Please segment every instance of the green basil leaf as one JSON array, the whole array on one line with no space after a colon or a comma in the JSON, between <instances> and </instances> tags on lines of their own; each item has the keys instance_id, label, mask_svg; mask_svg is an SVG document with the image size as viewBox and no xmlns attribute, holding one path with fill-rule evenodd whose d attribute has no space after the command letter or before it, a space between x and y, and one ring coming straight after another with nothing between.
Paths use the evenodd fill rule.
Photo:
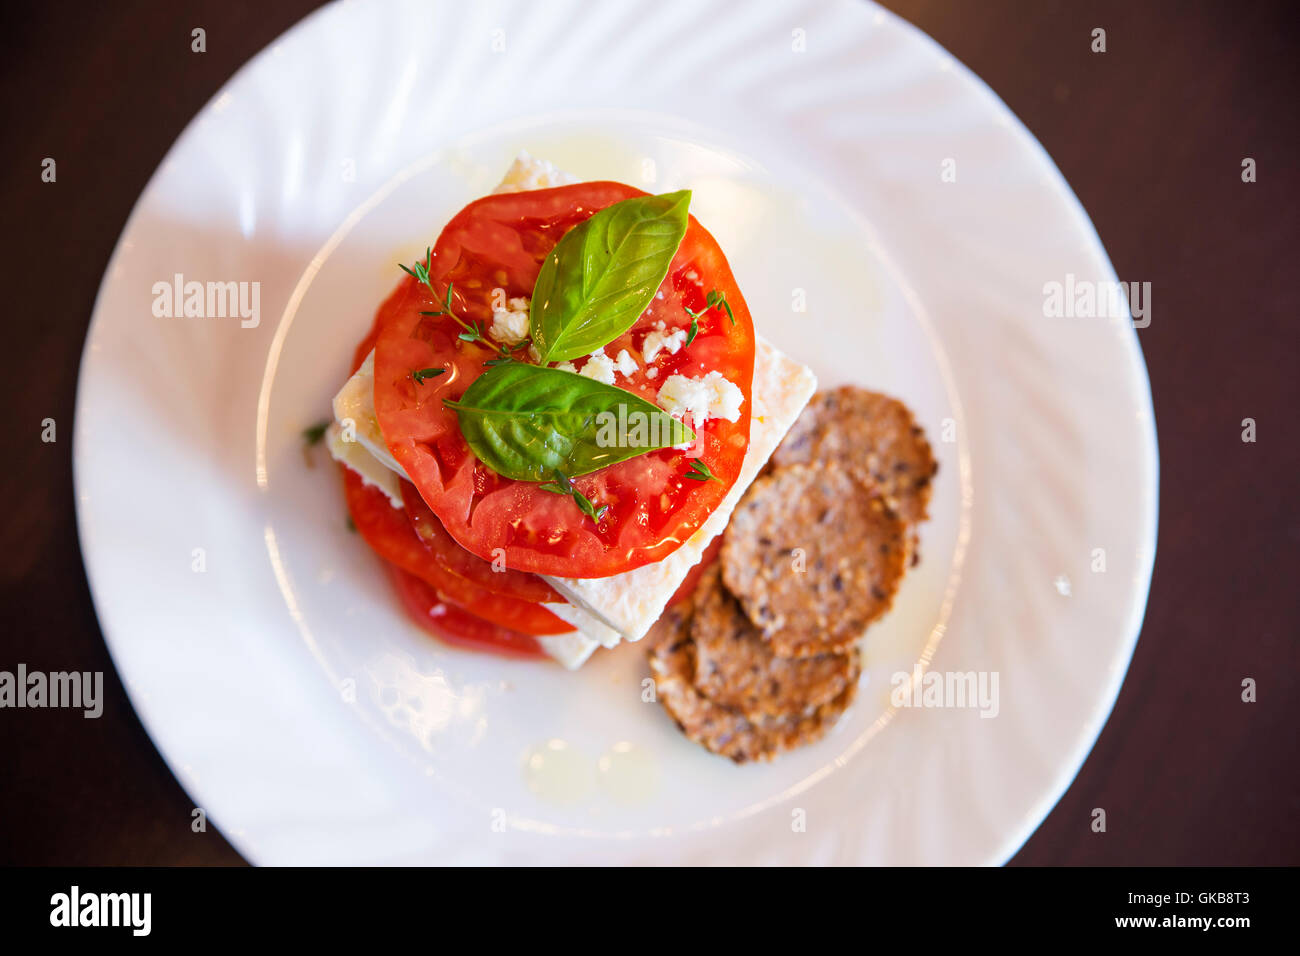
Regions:
<instances>
[{"instance_id":1,"label":"green basil leaf","mask_svg":"<svg viewBox=\"0 0 1300 956\"><path fill-rule=\"evenodd\" d=\"M492 366L470 385L459 401L444 400L446 405L456 411L462 433L471 449L486 466L509 479L544 482L557 472L572 477L590 473L644 453L693 441L693 431L655 405L626 390L565 371L521 363Z\"/></svg>"},{"instance_id":2,"label":"green basil leaf","mask_svg":"<svg viewBox=\"0 0 1300 956\"><path fill-rule=\"evenodd\" d=\"M542 357L540 365L590 355L628 330L650 303L663 280L684 237L689 219L690 190L661 195L631 198L610 205L568 231L543 262L532 295L531 338Z\"/></svg>"}]
</instances>

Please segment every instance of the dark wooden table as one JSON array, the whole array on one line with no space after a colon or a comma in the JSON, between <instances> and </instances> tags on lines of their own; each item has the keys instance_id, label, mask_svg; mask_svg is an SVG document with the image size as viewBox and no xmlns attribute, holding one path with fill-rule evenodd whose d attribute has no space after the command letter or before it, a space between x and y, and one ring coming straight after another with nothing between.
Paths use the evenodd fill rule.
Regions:
<instances>
[{"instance_id":1,"label":"dark wooden table","mask_svg":"<svg viewBox=\"0 0 1300 956\"><path fill-rule=\"evenodd\" d=\"M887 5L924 29L987 81L1048 149L1092 218L1121 278L1153 283L1153 322L1140 333L1154 392L1162 472L1159 544L1144 631L1117 706L1080 776L1014 862L1028 864L1300 864L1297 540L1296 496L1300 441L1296 315L1298 38L1290 4L891 0ZM0 669L105 670L106 711L98 721L71 711L0 711L0 862L79 864L233 864L241 859L217 832L191 833L191 802L171 776L126 700L98 629L77 548L70 463L74 391L83 340L101 273L136 198L172 141L234 70L312 8L310 0L123 1L112 3L5 3L0 24L5 288L9 305L0 569L4 603ZM207 29L207 54L190 54L190 29ZM57 185L40 182L41 160L57 157ZM1089 51L1094 27L1107 30L1107 53ZM1108 811L1107 833L1089 830L1094 807ZM1242 703L1241 681L1257 681L1258 702ZM1243 444L1241 421L1256 419L1258 441ZM57 421L57 442L39 440L44 418ZM1241 182L1245 157L1257 161L1257 183Z\"/></svg>"}]
</instances>

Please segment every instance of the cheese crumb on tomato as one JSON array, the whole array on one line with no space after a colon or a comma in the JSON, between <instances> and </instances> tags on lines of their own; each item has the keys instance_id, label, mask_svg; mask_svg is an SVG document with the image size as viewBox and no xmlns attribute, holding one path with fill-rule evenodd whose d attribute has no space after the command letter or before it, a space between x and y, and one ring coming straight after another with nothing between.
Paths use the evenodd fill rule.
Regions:
<instances>
[{"instance_id":1,"label":"cheese crumb on tomato","mask_svg":"<svg viewBox=\"0 0 1300 956\"><path fill-rule=\"evenodd\" d=\"M648 333L645 337L642 344L642 354L646 363L652 362L660 351L665 351L669 354L675 354L684 346L687 335L686 329L677 329L670 333L663 330L661 321L659 328Z\"/></svg>"},{"instance_id":2,"label":"cheese crumb on tomato","mask_svg":"<svg viewBox=\"0 0 1300 956\"><path fill-rule=\"evenodd\" d=\"M577 372L576 366L571 361L564 361L557 363L554 367L558 370L565 371L576 374Z\"/></svg>"},{"instance_id":3,"label":"cheese crumb on tomato","mask_svg":"<svg viewBox=\"0 0 1300 956\"><path fill-rule=\"evenodd\" d=\"M516 297L506 301L507 309L493 309L492 318L489 333L494 339L507 345L514 346L528 338L530 330L529 308L530 304L528 298ZM503 288L492 289L492 301L505 301L505 292Z\"/></svg>"},{"instance_id":4,"label":"cheese crumb on tomato","mask_svg":"<svg viewBox=\"0 0 1300 956\"><path fill-rule=\"evenodd\" d=\"M734 422L738 420L744 396L740 388L716 371L712 371L701 377L691 377L675 374L667 378L660 389L657 398L658 404L672 415L683 420L688 419L698 427L712 418L721 418Z\"/></svg>"},{"instance_id":5,"label":"cheese crumb on tomato","mask_svg":"<svg viewBox=\"0 0 1300 956\"><path fill-rule=\"evenodd\" d=\"M615 363L605 353L603 347L591 354L578 374L608 385L613 385L615 381Z\"/></svg>"},{"instance_id":6,"label":"cheese crumb on tomato","mask_svg":"<svg viewBox=\"0 0 1300 956\"><path fill-rule=\"evenodd\" d=\"M639 366L627 349L621 349L613 363L616 371L627 377L635 373Z\"/></svg>"}]
</instances>

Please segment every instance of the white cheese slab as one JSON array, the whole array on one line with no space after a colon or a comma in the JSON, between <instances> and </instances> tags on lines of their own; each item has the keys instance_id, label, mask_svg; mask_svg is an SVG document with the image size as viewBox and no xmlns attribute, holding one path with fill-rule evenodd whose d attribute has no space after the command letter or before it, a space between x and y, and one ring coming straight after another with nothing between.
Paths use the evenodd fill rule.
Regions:
<instances>
[{"instance_id":1,"label":"white cheese slab","mask_svg":"<svg viewBox=\"0 0 1300 956\"><path fill-rule=\"evenodd\" d=\"M376 417L374 402L374 350L372 349L355 374L350 377L333 399L333 409L335 420L341 427L341 443L358 445L384 467L405 479L406 474L390 453Z\"/></svg>"},{"instance_id":2,"label":"white cheese slab","mask_svg":"<svg viewBox=\"0 0 1300 956\"><path fill-rule=\"evenodd\" d=\"M811 370L781 352L759 336L753 381L750 443L740 474L720 506L683 546L659 562L609 577L590 579L543 576L570 604L551 603L545 606L599 646L613 647L621 640L638 641L662 614L667 602L714 538L724 530L738 501L752 483L816 390L817 382ZM394 479L391 492L378 473L386 469L405 476L388 452L373 412L373 352L335 398L336 420L350 419L355 428L356 442L330 441L331 453L372 483L384 489L399 507L401 496Z\"/></svg>"},{"instance_id":3,"label":"white cheese slab","mask_svg":"<svg viewBox=\"0 0 1300 956\"><path fill-rule=\"evenodd\" d=\"M345 440L343 427L333 421L326 430L326 445L331 456L358 474L366 484L376 487L386 494L394 508L402 509L404 505L400 489L400 479L397 473L383 464L359 442Z\"/></svg>"},{"instance_id":4,"label":"white cheese slab","mask_svg":"<svg viewBox=\"0 0 1300 956\"><path fill-rule=\"evenodd\" d=\"M536 638L543 651L567 669L574 670L579 669L601 644L576 631L557 635L541 636Z\"/></svg>"},{"instance_id":5,"label":"white cheese slab","mask_svg":"<svg viewBox=\"0 0 1300 956\"><path fill-rule=\"evenodd\" d=\"M582 634L602 646L612 648L623 640L621 633L598 619L586 611L570 603L560 602L543 603L545 608L553 613L562 620L573 625Z\"/></svg>"}]
</instances>

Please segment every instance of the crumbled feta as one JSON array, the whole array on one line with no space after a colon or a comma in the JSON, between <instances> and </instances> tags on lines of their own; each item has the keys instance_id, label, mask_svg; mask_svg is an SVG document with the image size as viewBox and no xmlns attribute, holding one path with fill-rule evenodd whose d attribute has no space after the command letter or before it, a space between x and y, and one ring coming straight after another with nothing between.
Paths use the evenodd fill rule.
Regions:
<instances>
[{"instance_id":1,"label":"crumbled feta","mask_svg":"<svg viewBox=\"0 0 1300 956\"><path fill-rule=\"evenodd\" d=\"M631 375L636 372L639 366L627 349L622 349L618 354L614 362L614 366L617 371L626 377Z\"/></svg>"},{"instance_id":2,"label":"crumbled feta","mask_svg":"<svg viewBox=\"0 0 1300 956\"><path fill-rule=\"evenodd\" d=\"M577 370L573 363L569 361L563 361L555 365L556 369L576 374Z\"/></svg>"},{"instance_id":3,"label":"crumbled feta","mask_svg":"<svg viewBox=\"0 0 1300 956\"><path fill-rule=\"evenodd\" d=\"M488 333L498 341L511 346L517 345L528 337L530 328L529 310L530 304L528 298L516 298L508 299L507 309L493 309L492 320ZM492 302L505 302L505 289L497 288L492 290Z\"/></svg>"},{"instance_id":4,"label":"crumbled feta","mask_svg":"<svg viewBox=\"0 0 1300 956\"><path fill-rule=\"evenodd\" d=\"M659 371L657 367L652 366L647 368L645 372L645 376L650 379L656 378Z\"/></svg>"},{"instance_id":5,"label":"crumbled feta","mask_svg":"<svg viewBox=\"0 0 1300 956\"><path fill-rule=\"evenodd\" d=\"M615 364L605 353L603 347L590 355L579 374L605 384L614 385L615 377Z\"/></svg>"},{"instance_id":6,"label":"crumbled feta","mask_svg":"<svg viewBox=\"0 0 1300 956\"><path fill-rule=\"evenodd\" d=\"M666 351L670 354L675 354L684 346L687 334L685 329L677 329L670 333L666 332L661 329L656 329L648 333L645 337L642 344L642 354L646 363L651 363L660 351Z\"/></svg>"},{"instance_id":7,"label":"crumbled feta","mask_svg":"<svg viewBox=\"0 0 1300 956\"><path fill-rule=\"evenodd\" d=\"M717 371L712 371L701 377L689 377L681 375L670 375L660 389L657 398L659 405L672 415L691 422L698 427L712 418L722 418L733 422L738 419L743 401L743 392L738 387Z\"/></svg>"},{"instance_id":8,"label":"crumbled feta","mask_svg":"<svg viewBox=\"0 0 1300 956\"><path fill-rule=\"evenodd\" d=\"M521 151L511 165L501 183L493 190L493 194L511 193L559 186L577 182L576 178L560 170L548 161L536 159L525 151Z\"/></svg>"}]
</instances>

